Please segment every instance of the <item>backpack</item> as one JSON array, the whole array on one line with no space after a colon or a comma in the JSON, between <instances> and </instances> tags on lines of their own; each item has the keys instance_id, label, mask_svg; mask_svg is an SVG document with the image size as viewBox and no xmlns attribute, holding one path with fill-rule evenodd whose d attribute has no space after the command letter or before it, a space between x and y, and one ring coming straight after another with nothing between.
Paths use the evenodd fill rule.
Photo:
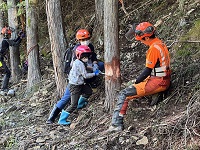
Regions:
<instances>
[{"instance_id":1,"label":"backpack","mask_svg":"<svg viewBox=\"0 0 200 150\"><path fill-rule=\"evenodd\" d=\"M72 65L71 65L73 61L74 54L74 50L72 49L74 49L74 45L72 45L68 48L67 49L64 54L64 73L66 73L68 75L71 69Z\"/></svg>"}]
</instances>

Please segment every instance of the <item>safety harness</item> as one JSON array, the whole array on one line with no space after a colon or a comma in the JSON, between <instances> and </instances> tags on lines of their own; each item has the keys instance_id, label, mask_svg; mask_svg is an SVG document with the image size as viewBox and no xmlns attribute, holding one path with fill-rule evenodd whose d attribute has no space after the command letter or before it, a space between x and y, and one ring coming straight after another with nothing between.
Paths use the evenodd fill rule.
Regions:
<instances>
[{"instance_id":1,"label":"safety harness","mask_svg":"<svg viewBox=\"0 0 200 150\"><path fill-rule=\"evenodd\" d=\"M164 51L163 53L163 49L158 45L162 45L163 48L168 51L166 45L165 47L163 43L155 43L153 46L160 52L162 63L161 62L160 67L157 67L153 68L152 73L151 71L151 76L164 77L168 75L167 73L169 70L169 66L166 66L169 64L166 64L166 60L168 59L169 60L168 56L165 56Z\"/></svg>"}]
</instances>

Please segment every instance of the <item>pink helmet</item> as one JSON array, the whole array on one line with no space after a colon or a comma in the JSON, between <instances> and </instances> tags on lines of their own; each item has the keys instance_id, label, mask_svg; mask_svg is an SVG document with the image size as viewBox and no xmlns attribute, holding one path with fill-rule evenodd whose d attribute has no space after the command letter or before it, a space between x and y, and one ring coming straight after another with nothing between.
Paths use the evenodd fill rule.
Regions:
<instances>
[{"instance_id":1,"label":"pink helmet","mask_svg":"<svg viewBox=\"0 0 200 150\"><path fill-rule=\"evenodd\" d=\"M79 59L81 59L81 56L84 54L88 54L88 56L91 55L91 51L89 47L85 45L81 45L77 47L76 50L76 57Z\"/></svg>"}]
</instances>

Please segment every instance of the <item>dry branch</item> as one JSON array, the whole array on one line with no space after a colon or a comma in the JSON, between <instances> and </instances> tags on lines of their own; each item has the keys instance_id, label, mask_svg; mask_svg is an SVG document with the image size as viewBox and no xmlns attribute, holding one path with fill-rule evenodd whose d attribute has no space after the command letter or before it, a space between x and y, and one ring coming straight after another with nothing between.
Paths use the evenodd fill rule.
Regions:
<instances>
[{"instance_id":1,"label":"dry branch","mask_svg":"<svg viewBox=\"0 0 200 150\"><path fill-rule=\"evenodd\" d=\"M197 90L191 98L187 106L187 107L186 111L182 112L182 113L168 119L163 122L167 124L168 124L169 137L172 139L168 139L169 143L169 145L174 145L172 144L175 139L181 138L182 143L184 147L187 147L189 142L194 140L195 138L196 140L196 136L198 137L197 140L200 136L200 133L197 132L200 130L198 130L200 122L200 109L199 111L200 103L200 90Z\"/></svg>"},{"instance_id":2,"label":"dry branch","mask_svg":"<svg viewBox=\"0 0 200 150\"><path fill-rule=\"evenodd\" d=\"M125 8L123 0L119 0L122 5L122 9L126 15L127 17L129 15Z\"/></svg>"}]
</instances>

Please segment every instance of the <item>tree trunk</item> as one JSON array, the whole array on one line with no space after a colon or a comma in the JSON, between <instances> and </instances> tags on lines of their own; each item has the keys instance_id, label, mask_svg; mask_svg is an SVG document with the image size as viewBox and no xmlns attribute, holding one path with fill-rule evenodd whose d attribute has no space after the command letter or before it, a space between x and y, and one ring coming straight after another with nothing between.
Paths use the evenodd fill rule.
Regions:
<instances>
[{"instance_id":1,"label":"tree trunk","mask_svg":"<svg viewBox=\"0 0 200 150\"><path fill-rule=\"evenodd\" d=\"M106 73L105 80L105 96L106 94L105 103L105 109L111 113L113 110L115 103L116 96L117 92L118 89L119 91L121 81L120 78L120 55L118 43L118 0L104 0L104 48L105 52L104 56L105 64L105 75Z\"/></svg>"},{"instance_id":2,"label":"tree trunk","mask_svg":"<svg viewBox=\"0 0 200 150\"><path fill-rule=\"evenodd\" d=\"M0 10L0 32L4 26L3 17L3 13L1 9ZM0 39L4 38L3 37L2 33L1 35L0 33ZM4 3L3 2L3 0L0 0L0 4Z\"/></svg>"},{"instance_id":3,"label":"tree trunk","mask_svg":"<svg viewBox=\"0 0 200 150\"><path fill-rule=\"evenodd\" d=\"M104 15L104 1L102 0L95 0L95 16L94 31L96 36L94 36L92 37L93 41L98 41L101 46L103 45L103 27L104 19L103 21Z\"/></svg>"},{"instance_id":4,"label":"tree trunk","mask_svg":"<svg viewBox=\"0 0 200 150\"><path fill-rule=\"evenodd\" d=\"M95 13L96 19L96 24L97 22L99 26L99 24L102 25L103 25L103 20L104 16L103 11L104 13L104 6L103 8L104 4L104 1L100 0L95 0L95 9L96 15Z\"/></svg>"},{"instance_id":5,"label":"tree trunk","mask_svg":"<svg viewBox=\"0 0 200 150\"><path fill-rule=\"evenodd\" d=\"M64 72L64 55L63 57L66 47L66 41L64 35L62 21L61 8L60 4L60 0L46 0L46 9L48 25L50 41L51 43L51 48L53 60L53 64L55 73L55 77L57 88L57 90L59 94L59 96L62 96L66 87L66 80Z\"/></svg>"},{"instance_id":6,"label":"tree trunk","mask_svg":"<svg viewBox=\"0 0 200 150\"><path fill-rule=\"evenodd\" d=\"M19 46L16 46L8 48L10 49L10 59L11 69L12 81L14 82L18 82L20 78L21 72L20 67L19 69L20 63L20 57ZM9 26L15 29L16 30L12 33L12 37L10 38L14 39L17 38L17 29L18 25L17 18L17 11L16 4L15 0L7 0L8 10L8 22Z\"/></svg>"},{"instance_id":7,"label":"tree trunk","mask_svg":"<svg viewBox=\"0 0 200 150\"><path fill-rule=\"evenodd\" d=\"M39 64L39 53L38 38L38 34L37 36L38 31L37 20L38 22L38 17L37 12L38 14L37 5L38 5L37 0L26 0L26 23L27 41L27 46L28 64L28 72L27 79L28 77L27 88L27 92L29 92L33 90L37 90L37 86L34 86L41 81L41 74Z\"/></svg>"}]
</instances>

